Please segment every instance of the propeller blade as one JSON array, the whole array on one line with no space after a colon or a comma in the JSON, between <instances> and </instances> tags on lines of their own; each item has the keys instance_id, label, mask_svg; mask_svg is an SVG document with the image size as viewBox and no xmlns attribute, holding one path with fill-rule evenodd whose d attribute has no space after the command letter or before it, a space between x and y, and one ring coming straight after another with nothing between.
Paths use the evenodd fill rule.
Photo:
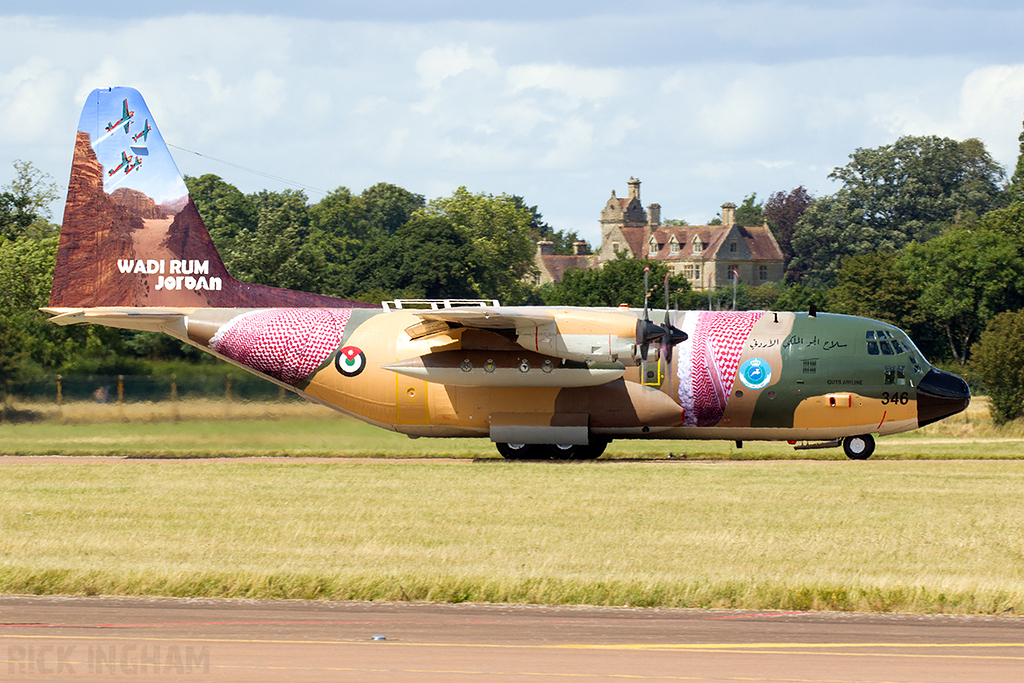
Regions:
<instances>
[{"instance_id":1,"label":"propeller blade","mask_svg":"<svg viewBox=\"0 0 1024 683\"><path fill-rule=\"evenodd\" d=\"M643 319L647 322L649 319L648 308L649 286L649 278L650 266L645 264L644 271L644 314Z\"/></svg>"},{"instance_id":2,"label":"propeller blade","mask_svg":"<svg viewBox=\"0 0 1024 683\"><path fill-rule=\"evenodd\" d=\"M669 275L666 274L664 282L665 304L665 316L661 341L662 357L666 358L666 363L670 365L672 357L672 351L674 346L688 338L687 334L672 324L669 309ZM678 299L676 303L678 310Z\"/></svg>"}]
</instances>

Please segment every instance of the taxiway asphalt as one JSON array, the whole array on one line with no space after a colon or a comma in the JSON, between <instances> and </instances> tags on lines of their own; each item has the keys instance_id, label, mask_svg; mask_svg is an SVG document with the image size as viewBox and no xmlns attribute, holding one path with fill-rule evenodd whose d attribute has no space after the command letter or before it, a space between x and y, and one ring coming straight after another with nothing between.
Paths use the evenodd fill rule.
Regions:
<instances>
[{"instance_id":1,"label":"taxiway asphalt","mask_svg":"<svg viewBox=\"0 0 1024 683\"><path fill-rule=\"evenodd\" d=\"M2 597L0 601L0 679L7 681L71 680L216 681L587 681L743 681L805 683L1019 683L1024 679L1024 619L1012 618L565 607L120 598Z\"/></svg>"}]
</instances>

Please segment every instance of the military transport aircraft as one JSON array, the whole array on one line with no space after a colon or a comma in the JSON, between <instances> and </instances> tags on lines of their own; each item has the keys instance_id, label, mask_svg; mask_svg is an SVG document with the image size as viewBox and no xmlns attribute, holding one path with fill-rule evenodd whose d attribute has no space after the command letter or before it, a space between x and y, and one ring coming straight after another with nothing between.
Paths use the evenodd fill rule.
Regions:
<instances>
[{"instance_id":1,"label":"military transport aircraft","mask_svg":"<svg viewBox=\"0 0 1024 683\"><path fill-rule=\"evenodd\" d=\"M864 318L820 313L687 311L557 307L505 307L494 301L390 301L379 306L241 282L228 275L141 94L126 87L91 92L80 121L48 312L56 324L93 323L129 329L164 332L304 396L375 425L415 437L490 437L505 458L597 458L611 439L704 439L789 441L800 447L842 446L849 458L864 459L874 451L874 438L914 429L966 409L971 396L963 379L930 366L906 334L892 325ZM136 192L106 193L101 159L117 160L115 143L102 137L99 123L121 110L122 101L153 121L147 164L122 182Z\"/></svg>"}]
</instances>

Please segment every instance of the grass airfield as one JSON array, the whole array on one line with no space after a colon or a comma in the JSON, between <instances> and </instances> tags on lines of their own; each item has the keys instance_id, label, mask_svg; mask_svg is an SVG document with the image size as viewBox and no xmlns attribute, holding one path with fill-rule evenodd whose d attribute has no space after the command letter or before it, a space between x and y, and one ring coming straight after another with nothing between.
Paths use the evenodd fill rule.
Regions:
<instances>
[{"instance_id":1,"label":"grass airfield","mask_svg":"<svg viewBox=\"0 0 1024 683\"><path fill-rule=\"evenodd\" d=\"M869 462L848 462L840 450L794 451L785 444L615 441L602 461L577 463L505 462L485 440L412 440L335 416L327 409L303 404L152 406L137 414L133 404L64 406L54 419L0 426L2 454L129 455L132 459L47 461L7 457L0 466L0 593L394 600L1021 615L1024 602L1024 435L990 426L978 400L968 413L911 434L883 439ZM213 459L213 455L358 456L326 461Z\"/></svg>"}]
</instances>

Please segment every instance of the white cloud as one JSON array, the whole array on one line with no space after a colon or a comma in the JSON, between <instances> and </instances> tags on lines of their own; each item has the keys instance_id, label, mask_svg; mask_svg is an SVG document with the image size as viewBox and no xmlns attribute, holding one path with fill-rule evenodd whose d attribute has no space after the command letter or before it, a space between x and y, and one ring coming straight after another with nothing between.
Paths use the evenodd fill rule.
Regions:
<instances>
[{"instance_id":1,"label":"white cloud","mask_svg":"<svg viewBox=\"0 0 1024 683\"><path fill-rule=\"evenodd\" d=\"M606 5L578 20L533 13L528 20L461 21L457 18L382 21L194 14L164 18L95 21L0 17L0 141L9 159L0 159L0 177L13 158L29 159L64 182L82 100L94 86L131 85L142 90L167 140L207 156L175 155L187 174L218 173L245 191L283 186L212 160L220 159L316 187L361 189L380 181L396 182L430 198L465 184L475 191L520 193L558 225L597 239L597 216L611 186L623 193L629 175L642 177L645 203L659 202L665 216L707 221L722 203L804 185L818 194L835 191L826 174L856 148L882 145L905 133L980 137L1002 164L1014 163L1024 107L1024 72L1013 40L1002 40L1022 11L971 6L897 9L898 17L916 16L916 22L877 22L881 5L854 2L840 11L784 1L776 2L659 4L655 9ZM991 38L983 42L940 40L951 16L967 27L991 24ZM878 31L859 31L856 39L839 38L836 23Z\"/></svg>"},{"instance_id":2,"label":"white cloud","mask_svg":"<svg viewBox=\"0 0 1024 683\"><path fill-rule=\"evenodd\" d=\"M476 70L487 76L495 75L499 70L491 49L472 49L466 44L460 45L448 45L428 49L421 54L415 65L416 72L419 76L421 86L428 89L435 89L441 87L445 80L471 70Z\"/></svg>"}]
</instances>

